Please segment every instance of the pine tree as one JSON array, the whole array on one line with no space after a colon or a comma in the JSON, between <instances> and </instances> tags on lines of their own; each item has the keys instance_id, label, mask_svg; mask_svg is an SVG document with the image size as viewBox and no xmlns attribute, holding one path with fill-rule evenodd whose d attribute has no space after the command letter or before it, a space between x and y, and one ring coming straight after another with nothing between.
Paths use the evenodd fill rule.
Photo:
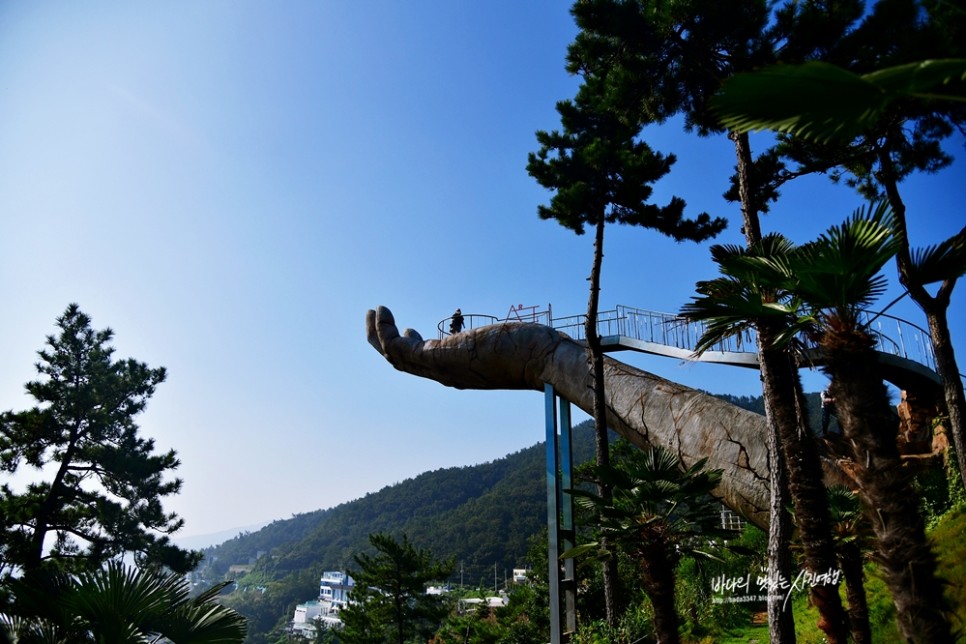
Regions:
<instances>
[{"instance_id":1,"label":"pine tree","mask_svg":"<svg viewBox=\"0 0 966 644\"><path fill-rule=\"evenodd\" d=\"M163 512L162 499L181 490L181 480L164 478L180 464L173 450L157 455L153 440L142 438L134 418L144 410L157 385L167 377L164 368L153 369L132 359L114 361L111 329L97 331L91 328L91 319L72 303L57 321L58 334L49 336L36 367L41 378L25 386L38 405L25 411L0 414L0 467L4 473L37 473L37 479L20 492L5 484L0 489L0 571L6 575L46 568L74 572L91 571L131 553L141 565L163 566L179 574L193 569L201 555L173 546L168 536L182 527L183 521L174 514Z\"/></svg>"},{"instance_id":2,"label":"pine tree","mask_svg":"<svg viewBox=\"0 0 966 644\"><path fill-rule=\"evenodd\" d=\"M429 551L415 547L404 533L401 543L390 535L377 533L369 536L370 543L376 550L376 554L361 553L354 556L354 560L361 569L349 571L355 582L349 606L340 613L345 626L339 636L348 643L361 644L393 642L403 644L417 638L425 642L437 631L449 609L437 595L427 595L425 591L428 582L445 580L454 571L454 560L435 561Z\"/></svg>"},{"instance_id":3,"label":"pine tree","mask_svg":"<svg viewBox=\"0 0 966 644\"><path fill-rule=\"evenodd\" d=\"M595 393L594 416L596 435L596 463L603 468L609 465L608 454L603 352L597 328L605 224L622 223L654 229L679 241L685 240L702 241L714 236L725 227L727 221L702 213L695 220L683 217L685 202L675 197L664 207L649 203L653 184L668 173L675 159L656 152L638 136L643 126L640 122L606 106L599 98L607 76L588 74L575 100L558 102L557 110L561 117L562 131L537 132L540 151L529 155L528 172L544 187L555 191L549 206L539 206L538 213L542 219L553 219L578 234L583 234L587 225L595 231L585 334ZM608 622L614 625L616 618L616 569L613 561L604 561L604 583ZM610 498L607 486L599 485L601 497Z\"/></svg>"}]
</instances>

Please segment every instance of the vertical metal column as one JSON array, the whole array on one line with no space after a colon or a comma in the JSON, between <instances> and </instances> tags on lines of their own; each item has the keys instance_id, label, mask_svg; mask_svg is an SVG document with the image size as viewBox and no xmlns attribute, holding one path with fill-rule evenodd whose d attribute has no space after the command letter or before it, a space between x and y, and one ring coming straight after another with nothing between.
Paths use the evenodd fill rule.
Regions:
<instances>
[{"instance_id":1,"label":"vertical metal column","mask_svg":"<svg viewBox=\"0 0 966 644\"><path fill-rule=\"evenodd\" d=\"M572 487L572 450L570 409L569 402L560 399L561 430L558 441L556 396L552 385L545 384L546 455L547 469L548 534L548 576L550 599L551 644L561 644L568 641L576 628L574 559L565 559L562 577L559 555L574 546L573 504L571 495L563 491ZM563 606L564 614L560 614Z\"/></svg>"},{"instance_id":2,"label":"vertical metal column","mask_svg":"<svg viewBox=\"0 0 966 644\"><path fill-rule=\"evenodd\" d=\"M572 443L572 428L569 401L559 397L560 422L561 508L560 540L565 553L576 546L576 537L574 519L574 508L572 495L566 491L573 488L572 472L573 468ZM565 623L564 633L569 642L570 635L576 632L576 588L575 561L572 557L564 560L564 578L561 583L564 593Z\"/></svg>"}]
</instances>

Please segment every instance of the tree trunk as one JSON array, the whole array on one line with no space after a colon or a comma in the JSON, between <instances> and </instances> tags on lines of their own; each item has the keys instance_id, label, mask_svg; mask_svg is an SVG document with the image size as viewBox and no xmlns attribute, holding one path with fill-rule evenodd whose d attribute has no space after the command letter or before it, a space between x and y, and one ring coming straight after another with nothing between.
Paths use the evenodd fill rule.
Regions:
<instances>
[{"instance_id":1,"label":"tree trunk","mask_svg":"<svg viewBox=\"0 0 966 644\"><path fill-rule=\"evenodd\" d=\"M832 523L818 450L808 428L806 408L797 369L792 356L783 350L761 347L759 353L759 359L762 366L763 387L772 406L771 411L781 447L784 468L793 505L804 557L803 568L818 575L837 569L837 558L832 535ZM819 626L830 644L845 644L848 638L848 626L845 612L838 590L838 584L821 584L810 589L812 601L820 613ZM758 331L764 342L770 343L773 331L761 325Z\"/></svg>"},{"instance_id":2,"label":"tree trunk","mask_svg":"<svg viewBox=\"0 0 966 644\"><path fill-rule=\"evenodd\" d=\"M791 534L790 518L785 506L788 493L788 478L780 443L778 423L782 415L776 407L779 384L769 368L762 345L762 336L759 331L759 350L767 431L766 438L769 460L770 517L767 549L768 577L776 582L792 579L790 542ZM769 591L767 605L769 633L769 642L794 643L796 639L793 612L785 609L784 600L780 591Z\"/></svg>"},{"instance_id":3,"label":"tree trunk","mask_svg":"<svg viewBox=\"0 0 966 644\"><path fill-rule=\"evenodd\" d=\"M753 161L748 133L740 133L732 132L728 135L734 142L737 160L738 188L743 221L742 231L745 237L748 248L761 240L761 233L759 217L760 209L755 201L751 179L751 169Z\"/></svg>"},{"instance_id":4,"label":"tree trunk","mask_svg":"<svg viewBox=\"0 0 966 644\"><path fill-rule=\"evenodd\" d=\"M790 529L774 524L789 520L782 516L786 497L790 496L794 505L805 557L804 567L811 572L823 573L836 568L836 557L831 530L831 522L821 465L815 443L810 435L796 366L787 352L771 348L777 331L758 323L758 348L770 445L776 446L769 450L776 465L772 472L780 471L787 482L787 488L772 481L772 504L769 556L769 565L788 579L791 565L780 561L771 541L783 533L787 549ZM761 240L759 212L751 177L752 155L747 133L731 133L736 152L739 194L743 217L743 231L749 248ZM831 644L846 643L848 635L846 616L836 585L822 586L811 588L812 599L820 614L819 626ZM791 622L791 615L784 616L769 601L769 621L772 641L795 641L793 624L773 625L775 619Z\"/></svg>"},{"instance_id":5,"label":"tree trunk","mask_svg":"<svg viewBox=\"0 0 966 644\"><path fill-rule=\"evenodd\" d=\"M770 460L770 498L771 502L767 552L768 568L768 576L774 583L792 579L792 561L790 544L791 536L791 521L787 510L781 501L787 497L787 475L780 455L780 448L774 427L769 422L768 441L769 454L774 455ZM767 611L770 642L792 643L796 642L794 617L790 606L786 606L782 592L772 589L767 596Z\"/></svg>"},{"instance_id":6,"label":"tree trunk","mask_svg":"<svg viewBox=\"0 0 966 644\"><path fill-rule=\"evenodd\" d=\"M879 180L884 188L894 216L897 238L900 244L896 259L900 281L907 289L911 297L926 315L933 349L936 361L936 370L942 382L949 421L948 431L956 448L957 462L961 481L966 488L966 429L963 424L966 413L966 398L955 357L947 320L947 313L952 293L958 278L952 277L943 281L935 297L931 296L916 274L911 257L905 206L899 192L895 172L888 149L880 146L877 151L880 164ZM966 226L956 236L962 238L966 237Z\"/></svg>"},{"instance_id":7,"label":"tree trunk","mask_svg":"<svg viewBox=\"0 0 966 644\"><path fill-rule=\"evenodd\" d=\"M769 533L767 557L768 561L768 574L777 578L789 578L791 570L790 553L788 547L790 534L789 517L785 509L788 491L776 420L776 405L774 383L769 384L768 367L763 353L766 343L760 328L757 340L761 367L766 423L766 440L770 475L769 488ZM748 248L761 241L759 209L755 204L751 182L751 168L753 163L748 133L731 133L730 137L734 142L737 160L738 187L743 220L743 230ZM767 605L770 642L774 644L790 644L796 642L792 612L784 611L776 593L769 593Z\"/></svg>"},{"instance_id":8,"label":"tree trunk","mask_svg":"<svg viewBox=\"0 0 966 644\"><path fill-rule=\"evenodd\" d=\"M655 637L658 644L679 644L680 640L678 619L675 603L675 566L669 557L668 546L661 544L653 544L645 549L642 556L643 565L642 569L644 586L652 605L654 616Z\"/></svg>"},{"instance_id":9,"label":"tree trunk","mask_svg":"<svg viewBox=\"0 0 966 644\"><path fill-rule=\"evenodd\" d=\"M62 457L56 475L50 484L48 492L34 519L34 529L31 535L29 557L25 559L23 566L25 571L29 571L39 569L44 559L44 545L46 541L46 536L50 530L51 515L64 492L64 480L71 466L81 438L78 421L70 430L70 439Z\"/></svg>"},{"instance_id":10,"label":"tree trunk","mask_svg":"<svg viewBox=\"0 0 966 644\"><path fill-rule=\"evenodd\" d=\"M956 455L960 481L966 489L966 435L964 435L964 419L963 414L966 407L966 397L964 393L963 383L958 373L958 367L949 331L946 306L938 306L926 310L927 321L936 362L936 370L943 384L944 398L949 421L948 433L951 434Z\"/></svg>"},{"instance_id":11,"label":"tree trunk","mask_svg":"<svg viewBox=\"0 0 966 644\"><path fill-rule=\"evenodd\" d=\"M585 330L588 356L592 366L594 395L593 412L595 427L595 448L596 464L598 468L606 468L610 465L604 365L604 358L597 326L605 221L602 213L595 228L594 248ZM610 627L616 626L619 608L617 604L617 566L614 556L609 556L602 563L602 578L607 622ZM612 492L608 484L598 481L598 494L607 504L612 501ZM610 550L605 538L602 544L604 548Z\"/></svg>"},{"instance_id":12,"label":"tree trunk","mask_svg":"<svg viewBox=\"0 0 966 644\"><path fill-rule=\"evenodd\" d=\"M910 484L910 474L902 465L897 446L897 421L892 415L886 389L882 382L872 337L840 320L833 319L820 343L827 362L826 369L832 378L831 393L836 400L840 424L847 441L852 447L854 473L866 514L876 534L878 559L896 606L900 630L907 641L937 644L953 641L941 585L936 576L936 559L926 538L924 524L917 505L918 497Z\"/></svg>"},{"instance_id":13,"label":"tree trunk","mask_svg":"<svg viewBox=\"0 0 966 644\"><path fill-rule=\"evenodd\" d=\"M839 546L841 567L846 585L846 594L849 605L848 614L853 644L871 644L872 640L867 601L864 585L864 576L861 547L853 542L843 544Z\"/></svg>"}]
</instances>

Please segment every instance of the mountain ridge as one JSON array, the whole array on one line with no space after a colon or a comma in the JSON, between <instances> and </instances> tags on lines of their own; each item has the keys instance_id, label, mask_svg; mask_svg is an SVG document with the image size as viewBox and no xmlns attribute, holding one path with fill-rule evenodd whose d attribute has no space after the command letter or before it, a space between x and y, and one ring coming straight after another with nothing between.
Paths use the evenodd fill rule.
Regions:
<instances>
[{"instance_id":1,"label":"mountain ridge","mask_svg":"<svg viewBox=\"0 0 966 644\"><path fill-rule=\"evenodd\" d=\"M545 443L541 441L495 460L475 465L442 468L421 474L333 507L276 520L254 532L242 533L221 544L204 549L205 560L198 574L201 583L213 583L233 576L232 570L245 570L245 575L237 579L237 591L225 596L224 601L246 615L252 632L268 632L290 616L296 604L317 596L319 578L323 570L352 570L355 554L371 551L368 536L373 533L407 534L412 543L441 560L453 559L456 571L450 582L491 587L515 568L525 567L534 538L546 531L547 499ZM579 464L592 460L594 452L594 430L590 419L573 427L573 463ZM735 405L761 413L761 398L720 396Z\"/></svg>"}]
</instances>

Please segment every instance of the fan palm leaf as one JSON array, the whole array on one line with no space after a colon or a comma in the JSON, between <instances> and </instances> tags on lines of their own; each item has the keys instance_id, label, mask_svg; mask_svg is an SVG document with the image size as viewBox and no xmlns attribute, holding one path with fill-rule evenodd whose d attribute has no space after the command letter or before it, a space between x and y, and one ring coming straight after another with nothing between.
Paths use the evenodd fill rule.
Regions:
<instances>
[{"instance_id":1,"label":"fan palm leaf","mask_svg":"<svg viewBox=\"0 0 966 644\"><path fill-rule=\"evenodd\" d=\"M922 284L930 284L951 279L957 279L966 273L966 227L956 235L938 244L924 248L915 249L911 251L912 268L918 282Z\"/></svg>"},{"instance_id":2,"label":"fan palm leaf","mask_svg":"<svg viewBox=\"0 0 966 644\"><path fill-rule=\"evenodd\" d=\"M854 319L859 310L870 305L886 291L887 281L880 273L884 265L894 257L899 247L894 233L890 206L885 202L875 202L856 210L850 219L842 224L830 228L815 241L799 247L789 258L787 268L789 280L788 288L815 310L834 314L841 319Z\"/></svg>"},{"instance_id":3,"label":"fan palm leaf","mask_svg":"<svg viewBox=\"0 0 966 644\"><path fill-rule=\"evenodd\" d=\"M699 460L688 468L683 468L679 458L671 452L660 448L653 448L643 452L630 455L615 466L594 469L595 475L602 481L612 486L613 497L609 502L589 490L575 489L570 491L577 505L592 512L597 518L596 527L613 542L623 544L630 552L640 552L642 536L647 535L664 540L685 554L692 554L688 541L693 536L715 536L721 534L716 502L711 495L721 478L721 470L705 470L706 459ZM602 555L609 554L602 550L599 541L581 545L563 554L563 558L580 557L592 552Z\"/></svg>"},{"instance_id":4,"label":"fan palm leaf","mask_svg":"<svg viewBox=\"0 0 966 644\"><path fill-rule=\"evenodd\" d=\"M779 258L787 256L795 247L788 239L773 233L747 249L737 246L716 245L711 248L712 258L718 266L722 276L713 280L699 282L696 287L698 295L681 309L681 315L690 320L703 322L704 330L696 345L696 354L700 355L726 339L749 331L761 323L770 323L774 328L784 329L796 322L798 305L784 286L787 282L788 269Z\"/></svg>"},{"instance_id":5,"label":"fan palm leaf","mask_svg":"<svg viewBox=\"0 0 966 644\"><path fill-rule=\"evenodd\" d=\"M224 584L216 586L194 598L190 597L188 585L181 577L154 570L130 569L117 562L111 562L105 568L71 577L62 573L41 574L26 580L10 580L9 585L16 599L11 615L2 616L1 623L22 642L103 642L132 643L153 642L165 638L180 643L226 643L243 641L247 631L245 619L235 611L213 601Z\"/></svg>"},{"instance_id":6,"label":"fan palm leaf","mask_svg":"<svg viewBox=\"0 0 966 644\"><path fill-rule=\"evenodd\" d=\"M798 65L777 65L754 72L737 74L724 84L720 93L711 99L711 107L723 125L736 131L771 130L810 139L822 143L837 140L851 140L875 127L892 103L903 99L965 101L966 59L946 59L916 62L861 75L828 63L814 61Z\"/></svg>"}]
</instances>

